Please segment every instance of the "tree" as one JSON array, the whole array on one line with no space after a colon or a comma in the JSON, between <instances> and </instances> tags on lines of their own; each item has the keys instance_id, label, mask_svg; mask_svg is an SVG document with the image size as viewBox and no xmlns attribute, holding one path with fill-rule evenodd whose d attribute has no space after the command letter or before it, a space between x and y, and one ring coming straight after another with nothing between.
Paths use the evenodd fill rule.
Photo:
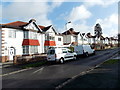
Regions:
<instances>
[{"instance_id":1,"label":"tree","mask_svg":"<svg viewBox=\"0 0 120 90\"><path fill-rule=\"evenodd\" d=\"M94 33L97 38L101 37L102 35L102 29L99 23L97 23L94 29Z\"/></svg>"}]
</instances>

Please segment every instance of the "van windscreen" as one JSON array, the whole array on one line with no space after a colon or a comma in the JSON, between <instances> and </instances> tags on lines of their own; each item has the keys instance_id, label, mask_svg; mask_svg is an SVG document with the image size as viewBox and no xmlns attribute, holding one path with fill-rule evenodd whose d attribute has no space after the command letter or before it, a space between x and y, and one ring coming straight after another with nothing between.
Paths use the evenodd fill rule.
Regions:
<instances>
[{"instance_id":1,"label":"van windscreen","mask_svg":"<svg viewBox=\"0 0 120 90\"><path fill-rule=\"evenodd\" d=\"M55 50L49 50L47 54L55 54Z\"/></svg>"}]
</instances>

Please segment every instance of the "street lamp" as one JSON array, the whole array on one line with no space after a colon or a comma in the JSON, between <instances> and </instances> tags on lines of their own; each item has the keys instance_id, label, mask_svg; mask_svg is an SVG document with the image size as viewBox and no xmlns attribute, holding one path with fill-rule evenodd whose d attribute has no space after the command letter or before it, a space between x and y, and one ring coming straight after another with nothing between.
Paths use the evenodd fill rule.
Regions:
<instances>
[{"instance_id":1,"label":"street lamp","mask_svg":"<svg viewBox=\"0 0 120 90\"><path fill-rule=\"evenodd\" d=\"M67 24L71 23L71 21L70 21L65 24L66 28L67 31Z\"/></svg>"},{"instance_id":2,"label":"street lamp","mask_svg":"<svg viewBox=\"0 0 120 90\"><path fill-rule=\"evenodd\" d=\"M65 24L66 28L66 44L67 42L67 24L71 23L71 21L70 21Z\"/></svg>"}]
</instances>

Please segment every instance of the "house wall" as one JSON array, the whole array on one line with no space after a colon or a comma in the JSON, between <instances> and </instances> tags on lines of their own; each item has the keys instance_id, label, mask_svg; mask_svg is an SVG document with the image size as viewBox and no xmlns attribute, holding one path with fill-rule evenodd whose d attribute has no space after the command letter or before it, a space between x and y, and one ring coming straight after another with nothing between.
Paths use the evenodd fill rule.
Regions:
<instances>
[{"instance_id":1,"label":"house wall","mask_svg":"<svg viewBox=\"0 0 120 90\"><path fill-rule=\"evenodd\" d=\"M38 31L38 27L37 29L33 23L32 21L31 23L23 28L28 29L30 29Z\"/></svg>"},{"instance_id":2,"label":"house wall","mask_svg":"<svg viewBox=\"0 0 120 90\"><path fill-rule=\"evenodd\" d=\"M44 48L45 38L45 34L38 33L38 40L40 44L40 46L38 48L38 53L45 53Z\"/></svg>"},{"instance_id":3,"label":"house wall","mask_svg":"<svg viewBox=\"0 0 120 90\"><path fill-rule=\"evenodd\" d=\"M71 35L71 43L74 42L78 42L78 36L76 35Z\"/></svg>"},{"instance_id":4,"label":"house wall","mask_svg":"<svg viewBox=\"0 0 120 90\"><path fill-rule=\"evenodd\" d=\"M49 34L49 36L54 36L55 38L55 33L52 28L51 26L50 29L46 31L46 34Z\"/></svg>"},{"instance_id":5,"label":"house wall","mask_svg":"<svg viewBox=\"0 0 120 90\"><path fill-rule=\"evenodd\" d=\"M71 43L72 42L71 38L73 37L70 35L64 35L63 38L63 43Z\"/></svg>"},{"instance_id":6,"label":"house wall","mask_svg":"<svg viewBox=\"0 0 120 90\"><path fill-rule=\"evenodd\" d=\"M78 37L78 44L80 44L80 46L83 42L82 37L79 32Z\"/></svg>"},{"instance_id":7,"label":"house wall","mask_svg":"<svg viewBox=\"0 0 120 90\"><path fill-rule=\"evenodd\" d=\"M5 54L3 55L8 55L8 51L10 47L14 47L15 48L15 52L17 52L14 54L18 55L22 55L22 49L23 35L23 31L21 30L16 29L4 28L5 30L5 49L6 47ZM8 37L9 35L9 31L11 30L15 30L16 32L16 38L10 38Z\"/></svg>"},{"instance_id":8,"label":"house wall","mask_svg":"<svg viewBox=\"0 0 120 90\"><path fill-rule=\"evenodd\" d=\"M56 35L55 38L56 46L62 46L63 44L63 36ZM58 40L58 38L61 38L61 41Z\"/></svg>"}]
</instances>

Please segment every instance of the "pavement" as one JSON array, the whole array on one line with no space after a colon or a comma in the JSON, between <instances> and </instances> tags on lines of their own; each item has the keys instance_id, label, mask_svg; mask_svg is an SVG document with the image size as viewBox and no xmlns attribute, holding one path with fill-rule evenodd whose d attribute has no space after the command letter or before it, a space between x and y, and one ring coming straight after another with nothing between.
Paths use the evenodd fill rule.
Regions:
<instances>
[{"instance_id":1,"label":"pavement","mask_svg":"<svg viewBox=\"0 0 120 90\"><path fill-rule=\"evenodd\" d=\"M118 60L118 63L108 64L103 63L99 66L97 67L93 70L84 75L77 77L70 82L64 85L61 89L62 90L62 89L66 89L67 87L67 89L72 88L120 88L120 77L119 79L120 74L119 76L120 68L119 70L120 66L119 64L120 62L120 54L119 57L117 53L116 55L111 58L112 59Z\"/></svg>"}]
</instances>

